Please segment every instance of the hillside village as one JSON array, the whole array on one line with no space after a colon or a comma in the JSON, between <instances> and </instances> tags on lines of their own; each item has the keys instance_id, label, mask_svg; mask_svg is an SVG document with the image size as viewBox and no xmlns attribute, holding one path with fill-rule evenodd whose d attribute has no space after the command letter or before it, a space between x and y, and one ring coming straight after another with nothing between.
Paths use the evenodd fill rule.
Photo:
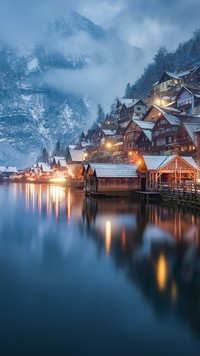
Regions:
<instances>
[{"instance_id":1,"label":"hillside village","mask_svg":"<svg viewBox=\"0 0 200 356\"><path fill-rule=\"evenodd\" d=\"M148 171L148 181L151 186L159 180L169 182L195 181L199 180L198 171L200 160L200 65L196 65L183 72L175 73L164 71L159 80L153 85L146 98L121 98L116 100L115 107L111 112L106 115L102 121L86 131L82 132L78 142L68 146L64 154L59 149L53 157L44 159L26 170L17 173L15 168L0 167L1 175L6 178L13 174L11 178L41 181L64 182L67 178L72 182L83 184L83 165L103 163L106 170L106 164L124 165L129 164L135 165L135 171L140 178L140 187L142 178ZM160 171L161 167L165 167L165 171ZM171 167L165 165L169 163Z\"/></svg>"}]
</instances>

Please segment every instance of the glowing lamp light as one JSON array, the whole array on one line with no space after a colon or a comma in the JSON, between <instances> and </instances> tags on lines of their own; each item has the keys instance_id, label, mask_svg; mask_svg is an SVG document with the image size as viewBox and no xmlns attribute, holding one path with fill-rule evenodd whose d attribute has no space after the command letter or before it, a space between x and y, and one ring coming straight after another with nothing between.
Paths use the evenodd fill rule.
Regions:
<instances>
[{"instance_id":1,"label":"glowing lamp light","mask_svg":"<svg viewBox=\"0 0 200 356\"><path fill-rule=\"evenodd\" d=\"M53 183L65 183L66 182L66 178L62 177L55 177L57 178L52 178L49 180Z\"/></svg>"},{"instance_id":2,"label":"glowing lamp light","mask_svg":"<svg viewBox=\"0 0 200 356\"><path fill-rule=\"evenodd\" d=\"M138 162L138 164L139 166L142 162L140 159Z\"/></svg>"},{"instance_id":3,"label":"glowing lamp light","mask_svg":"<svg viewBox=\"0 0 200 356\"><path fill-rule=\"evenodd\" d=\"M111 143L108 142L106 146L108 147L106 148L111 148L112 144L111 146Z\"/></svg>"},{"instance_id":4,"label":"glowing lamp light","mask_svg":"<svg viewBox=\"0 0 200 356\"><path fill-rule=\"evenodd\" d=\"M167 283L168 273L168 268L166 258L163 254L161 254L158 260L157 269L157 282L159 290L162 291L165 289Z\"/></svg>"},{"instance_id":5,"label":"glowing lamp light","mask_svg":"<svg viewBox=\"0 0 200 356\"><path fill-rule=\"evenodd\" d=\"M132 156L133 153L130 151L128 153L129 156Z\"/></svg>"}]
</instances>

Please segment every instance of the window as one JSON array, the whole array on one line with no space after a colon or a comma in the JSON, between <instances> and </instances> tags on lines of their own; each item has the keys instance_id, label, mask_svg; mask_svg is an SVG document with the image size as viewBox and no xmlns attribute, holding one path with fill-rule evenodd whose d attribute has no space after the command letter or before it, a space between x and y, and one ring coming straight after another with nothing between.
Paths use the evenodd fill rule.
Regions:
<instances>
[{"instance_id":1,"label":"window","mask_svg":"<svg viewBox=\"0 0 200 356\"><path fill-rule=\"evenodd\" d=\"M137 106L136 109L137 111L141 111L141 107Z\"/></svg>"},{"instance_id":2,"label":"window","mask_svg":"<svg viewBox=\"0 0 200 356\"><path fill-rule=\"evenodd\" d=\"M159 138L156 142L156 146L162 146L166 144L166 139L164 138L160 139Z\"/></svg>"}]
</instances>

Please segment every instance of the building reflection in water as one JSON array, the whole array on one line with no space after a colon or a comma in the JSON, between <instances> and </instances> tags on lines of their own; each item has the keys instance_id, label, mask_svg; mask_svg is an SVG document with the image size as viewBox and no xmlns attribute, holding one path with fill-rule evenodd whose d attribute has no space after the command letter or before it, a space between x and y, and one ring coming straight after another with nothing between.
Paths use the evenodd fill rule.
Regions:
<instances>
[{"instance_id":1,"label":"building reflection in water","mask_svg":"<svg viewBox=\"0 0 200 356\"><path fill-rule=\"evenodd\" d=\"M68 223L70 223L71 217L71 193L70 188L68 188L67 199L67 215Z\"/></svg>"},{"instance_id":2,"label":"building reflection in water","mask_svg":"<svg viewBox=\"0 0 200 356\"><path fill-rule=\"evenodd\" d=\"M162 291L165 289L167 282L168 274L168 270L167 261L165 256L162 252L162 254L160 254L157 264L157 282L159 290Z\"/></svg>"},{"instance_id":3,"label":"building reflection in water","mask_svg":"<svg viewBox=\"0 0 200 356\"><path fill-rule=\"evenodd\" d=\"M127 199L96 199L82 196L82 194L64 187L39 185L21 185L20 193L25 193L26 208L33 211L36 215L38 210L43 217L52 217L58 222L63 218L71 224L73 220L80 225L80 233L93 241L97 248L98 253L106 253L118 270L124 271L124 275L135 285L140 289L144 297L151 304L156 315L163 318L171 313L178 318L183 318L200 338L200 310L199 306L200 294L200 218L199 214L189 209L172 206L148 205L141 205Z\"/></svg>"},{"instance_id":4,"label":"building reflection in water","mask_svg":"<svg viewBox=\"0 0 200 356\"><path fill-rule=\"evenodd\" d=\"M106 221L106 227L105 231L106 229L105 238L105 245L106 253L108 254L110 253L111 245L111 221Z\"/></svg>"},{"instance_id":5,"label":"building reflection in water","mask_svg":"<svg viewBox=\"0 0 200 356\"><path fill-rule=\"evenodd\" d=\"M53 185L44 185L40 184L36 185L32 184L26 184L21 186L22 192L20 193L25 193L25 202L26 210L29 211L35 212L37 206L37 210L40 215L54 216L57 222L59 219L60 215L65 215L68 223L70 223L72 211L72 206L74 203L73 195L70 189L65 187ZM78 198L80 199L76 199L76 204L79 208L79 215L81 215L82 203L82 196Z\"/></svg>"},{"instance_id":6,"label":"building reflection in water","mask_svg":"<svg viewBox=\"0 0 200 356\"><path fill-rule=\"evenodd\" d=\"M144 296L152 305L156 315L163 318L168 318L171 312L177 318L183 318L188 324L200 336L200 310L199 306L200 292L200 216L193 211L185 208L179 208L174 206L144 205L121 199L114 200L106 199L97 199L85 197L83 204L83 216L81 228L85 231L88 238L93 240L96 244L98 251L102 250L109 255L115 265L117 270L124 270L125 275L133 284L138 286Z\"/></svg>"}]
</instances>

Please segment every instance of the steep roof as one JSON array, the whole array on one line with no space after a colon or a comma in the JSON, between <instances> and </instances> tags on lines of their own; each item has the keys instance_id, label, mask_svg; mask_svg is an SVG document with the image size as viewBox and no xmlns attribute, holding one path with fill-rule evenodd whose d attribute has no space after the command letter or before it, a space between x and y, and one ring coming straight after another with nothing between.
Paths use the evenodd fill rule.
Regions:
<instances>
[{"instance_id":1,"label":"steep roof","mask_svg":"<svg viewBox=\"0 0 200 356\"><path fill-rule=\"evenodd\" d=\"M196 133L199 129L200 131L200 122L199 124L195 123L183 122L183 126L184 126L192 141L195 142L195 131Z\"/></svg>"},{"instance_id":2,"label":"steep roof","mask_svg":"<svg viewBox=\"0 0 200 356\"><path fill-rule=\"evenodd\" d=\"M143 130L144 133L150 142L152 141L152 134L151 130Z\"/></svg>"},{"instance_id":3,"label":"steep roof","mask_svg":"<svg viewBox=\"0 0 200 356\"><path fill-rule=\"evenodd\" d=\"M145 121L144 121L136 119L132 119L132 123L133 122L139 126L141 128L145 130L145 129L148 130L152 130L155 124L156 123Z\"/></svg>"},{"instance_id":4,"label":"steep roof","mask_svg":"<svg viewBox=\"0 0 200 356\"><path fill-rule=\"evenodd\" d=\"M116 134L116 130L112 130L104 129L101 131L105 134L104 135L108 136L112 136Z\"/></svg>"},{"instance_id":5,"label":"steep roof","mask_svg":"<svg viewBox=\"0 0 200 356\"><path fill-rule=\"evenodd\" d=\"M63 156L53 156L53 160L55 160L55 163L58 164L59 160L62 160L66 158Z\"/></svg>"},{"instance_id":6,"label":"steep roof","mask_svg":"<svg viewBox=\"0 0 200 356\"><path fill-rule=\"evenodd\" d=\"M143 158L145 162L147 169L148 170L155 170L159 169L160 166L164 164L163 163L167 160L169 156L158 156L148 155L144 155Z\"/></svg>"},{"instance_id":7,"label":"steep roof","mask_svg":"<svg viewBox=\"0 0 200 356\"><path fill-rule=\"evenodd\" d=\"M177 157L179 157L184 160L188 163L194 168L197 169L197 166L193 158L189 156L179 156L175 155L165 156L164 155L160 156L144 155L143 158L147 168L147 170L158 170L160 169L171 161Z\"/></svg>"},{"instance_id":8,"label":"steep roof","mask_svg":"<svg viewBox=\"0 0 200 356\"><path fill-rule=\"evenodd\" d=\"M40 167L44 173L47 173L52 171L51 167L47 164L43 162L42 162Z\"/></svg>"},{"instance_id":9,"label":"steep roof","mask_svg":"<svg viewBox=\"0 0 200 356\"><path fill-rule=\"evenodd\" d=\"M136 165L130 164L111 164L97 163L93 163L95 164L90 164L88 165L88 169L91 168L96 175L97 177L102 178L106 177L115 178L136 178L138 177L137 170L138 167Z\"/></svg>"},{"instance_id":10,"label":"steep roof","mask_svg":"<svg viewBox=\"0 0 200 356\"><path fill-rule=\"evenodd\" d=\"M8 167L4 166L1 166L0 169L0 173L17 173L17 168L16 167L12 167L6 166Z\"/></svg>"},{"instance_id":11,"label":"steep roof","mask_svg":"<svg viewBox=\"0 0 200 356\"><path fill-rule=\"evenodd\" d=\"M191 156L181 156L181 158L182 158L193 167L196 169L198 169L198 167L194 160Z\"/></svg>"},{"instance_id":12,"label":"steep roof","mask_svg":"<svg viewBox=\"0 0 200 356\"><path fill-rule=\"evenodd\" d=\"M85 150L69 149L69 151L71 158L72 162L83 162L84 158L84 156Z\"/></svg>"},{"instance_id":13,"label":"steep roof","mask_svg":"<svg viewBox=\"0 0 200 356\"><path fill-rule=\"evenodd\" d=\"M179 118L174 115L170 114L165 111L166 109L160 107L156 105L153 105L153 107L157 109L165 118L171 125L180 125L180 121Z\"/></svg>"},{"instance_id":14,"label":"steep roof","mask_svg":"<svg viewBox=\"0 0 200 356\"><path fill-rule=\"evenodd\" d=\"M67 168L68 166L66 162L65 158L63 159L59 159L59 163L62 168Z\"/></svg>"}]
</instances>

